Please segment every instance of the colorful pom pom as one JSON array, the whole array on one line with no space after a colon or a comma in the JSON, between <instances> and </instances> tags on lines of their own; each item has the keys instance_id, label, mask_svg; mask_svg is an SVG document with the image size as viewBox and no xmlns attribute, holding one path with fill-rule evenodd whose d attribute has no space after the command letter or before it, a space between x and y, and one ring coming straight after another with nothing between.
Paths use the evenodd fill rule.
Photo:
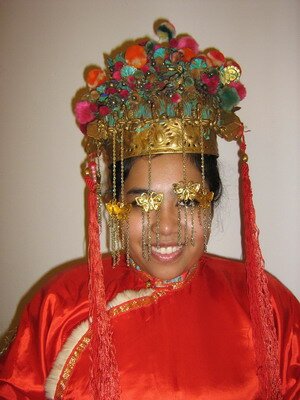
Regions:
<instances>
[{"instance_id":1,"label":"colorful pom pom","mask_svg":"<svg viewBox=\"0 0 300 400\"><path fill-rule=\"evenodd\" d=\"M147 54L143 46L137 45L132 45L126 50L125 57L126 62L128 65L139 69L143 67L147 62Z\"/></svg>"},{"instance_id":2,"label":"colorful pom pom","mask_svg":"<svg viewBox=\"0 0 300 400\"><path fill-rule=\"evenodd\" d=\"M183 59L185 62L189 62L197 55L189 48L183 48L182 50L181 48L182 55L183 53Z\"/></svg>"},{"instance_id":3,"label":"colorful pom pom","mask_svg":"<svg viewBox=\"0 0 300 400\"><path fill-rule=\"evenodd\" d=\"M121 68L122 68L124 64L120 61L117 61L114 65L114 70L117 71L121 70Z\"/></svg>"},{"instance_id":4,"label":"colorful pom pom","mask_svg":"<svg viewBox=\"0 0 300 400\"><path fill-rule=\"evenodd\" d=\"M197 42L192 37L188 36L184 36L184 37L179 38L177 42L176 48L181 49L188 48L193 51L194 54L197 54L199 51L199 46Z\"/></svg>"},{"instance_id":5,"label":"colorful pom pom","mask_svg":"<svg viewBox=\"0 0 300 400\"><path fill-rule=\"evenodd\" d=\"M221 66L225 64L226 60L226 59L222 53L219 50L213 49L209 51L206 54L207 57L211 63L212 66Z\"/></svg>"},{"instance_id":6,"label":"colorful pom pom","mask_svg":"<svg viewBox=\"0 0 300 400\"><path fill-rule=\"evenodd\" d=\"M217 75L212 75L212 76L206 73L203 73L201 76L201 80L203 84L205 84L207 88L207 92L210 94L216 94L220 81L219 76Z\"/></svg>"},{"instance_id":7,"label":"colorful pom pom","mask_svg":"<svg viewBox=\"0 0 300 400\"><path fill-rule=\"evenodd\" d=\"M109 107L105 106L100 106L99 109L99 113L101 116L105 116L111 113L111 111Z\"/></svg>"},{"instance_id":8,"label":"colorful pom pom","mask_svg":"<svg viewBox=\"0 0 300 400\"><path fill-rule=\"evenodd\" d=\"M76 119L80 125L83 125L88 123L94 120L95 118L95 114L97 111L97 106L95 103L91 103L88 101L80 101L82 102L78 102L75 106L75 113Z\"/></svg>"},{"instance_id":9,"label":"colorful pom pom","mask_svg":"<svg viewBox=\"0 0 300 400\"><path fill-rule=\"evenodd\" d=\"M168 40L169 41L176 36L176 31L174 25L172 24L168 21L164 21L159 25L155 31L160 40L160 41L164 41Z\"/></svg>"},{"instance_id":10,"label":"colorful pom pom","mask_svg":"<svg viewBox=\"0 0 300 400\"><path fill-rule=\"evenodd\" d=\"M120 91L120 96L123 98L127 98L129 95L129 91L125 89L124 89Z\"/></svg>"},{"instance_id":11,"label":"colorful pom pom","mask_svg":"<svg viewBox=\"0 0 300 400\"><path fill-rule=\"evenodd\" d=\"M118 81L120 81L122 78L121 71L118 70L114 72L112 76L113 78L114 79Z\"/></svg>"},{"instance_id":12,"label":"colorful pom pom","mask_svg":"<svg viewBox=\"0 0 300 400\"><path fill-rule=\"evenodd\" d=\"M233 107L234 107L239 103L240 99L238 93L236 89L232 87L227 86L223 88L219 94L219 95L221 102L221 108L226 111L231 111Z\"/></svg>"},{"instance_id":13,"label":"colorful pom pom","mask_svg":"<svg viewBox=\"0 0 300 400\"><path fill-rule=\"evenodd\" d=\"M95 88L103 83L107 80L107 77L104 71L100 68L94 68L87 73L86 80L88 87L92 89Z\"/></svg>"},{"instance_id":14,"label":"colorful pom pom","mask_svg":"<svg viewBox=\"0 0 300 400\"><path fill-rule=\"evenodd\" d=\"M106 90L106 94L113 94L117 93L117 89L113 87L108 87Z\"/></svg>"},{"instance_id":15,"label":"colorful pom pom","mask_svg":"<svg viewBox=\"0 0 300 400\"><path fill-rule=\"evenodd\" d=\"M174 103L179 103L182 99L180 94L176 93L174 93L171 98L171 101Z\"/></svg>"},{"instance_id":16,"label":"colorful pom pom","mask_svg":"<svg viewBox=\"0 0 300 400\"><path fill-rule=\"evenodd\" d=\"M247 93L246 94L246 89L244 85L240 82L231 82L229 85L229 86L234 88L237 92L240 99L240 101L244 99L245 98Z\"/></svg>"}]
</instances>

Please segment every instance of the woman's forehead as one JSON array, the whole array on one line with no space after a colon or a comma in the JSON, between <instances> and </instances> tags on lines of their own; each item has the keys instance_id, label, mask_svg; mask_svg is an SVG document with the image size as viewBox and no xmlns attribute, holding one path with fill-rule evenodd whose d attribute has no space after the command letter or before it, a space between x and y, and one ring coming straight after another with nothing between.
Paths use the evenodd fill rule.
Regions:
<instances>
[{"instance_id":1,"label":"woman's forehead","mask_svg":"<svg viewBox=\"0 0 300 400\"><path fill-rule=\"evenodd\" d=\"M136 159L131 168L128 176L125 182L126 187L128 188L132 186L137 187L143 186L143 187L147 188L150 180L151 180L151 187L156 186L160 186L172 184L178 182L183 179L184 163L188 180L199 181L201 180L201 172L191 160L189 157L183 157L182 154L164 154L151 157L150 162L148 157L141 157Z\"/></svg>"}]
</instances>

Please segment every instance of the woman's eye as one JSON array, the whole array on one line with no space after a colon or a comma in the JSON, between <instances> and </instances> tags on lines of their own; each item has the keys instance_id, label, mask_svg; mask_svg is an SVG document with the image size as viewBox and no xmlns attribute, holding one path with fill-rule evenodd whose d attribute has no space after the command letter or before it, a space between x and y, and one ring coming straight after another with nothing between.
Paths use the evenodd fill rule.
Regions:
<instances>
[{"instance_id":1,"label":"woman's eye","mask_svg":"<svg viewBox=\"0 0 300 400\"><path fill-rule=\"evenodd\" d=\"M194 206L195 207L200 204L199 203L197 200L193 200L187 199L189 200L184 200L178 201L177 206L190 207Z\"/></svg>"},{"instance_id":2,"label":"woman's eye","mask_svg":"<svg viewBox=\"0 0 300 400\"><path fill-rule=\"evenodd\" d=\"M131 204L133 207L137 206L137 203L135 199L133 200L128 204Z\"/></svg>"}]
</instances>

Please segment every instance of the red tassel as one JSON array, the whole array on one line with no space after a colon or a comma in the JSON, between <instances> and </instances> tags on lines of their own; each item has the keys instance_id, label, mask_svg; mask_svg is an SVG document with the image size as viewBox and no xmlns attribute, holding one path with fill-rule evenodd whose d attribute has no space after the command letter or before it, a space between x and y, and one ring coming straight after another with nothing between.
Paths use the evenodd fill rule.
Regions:
<instances>
[{"instance_id":1,"label":"red tassel","mask_svg":"<svg viewBox=\"0 0 300 400\"><path fill-rule=\"evenodd\" d=\"M88 189L88 209L89 213L88 236L88 248L89 284L90 322L92 335L90 344L91 348L91 385L93 394L95 400L120 400L119 374L116 360L115 349L112 340L112 331L109 317L106 310L106 300L103 273L103 269L99 236L99 226L97 218L97 201L96 186L93 180L88 176L85 178Z\"/></svg>"},{"instance_id":2,"label":"red tassel","mask_svg":"<svg viewBox=\"0 0 300 400\"><path fill-rule=\"evenodd\" d=\"M242 218L243 222L244 254L247 273L250 307L250 311L252 323L258 375L261 391L259 399L270 400L278 400L283 399L281 392L280 371L278 353L278 342L276 332L272 307L268 287L267 276L264 271L264 262L259 243L259 232L256 222L255 211L253 203L253 197L249 172L249 168L247 163L246 146L243 135L240 142L241 159L240 164L241 194Z\"/></svg>"}]
</instances>

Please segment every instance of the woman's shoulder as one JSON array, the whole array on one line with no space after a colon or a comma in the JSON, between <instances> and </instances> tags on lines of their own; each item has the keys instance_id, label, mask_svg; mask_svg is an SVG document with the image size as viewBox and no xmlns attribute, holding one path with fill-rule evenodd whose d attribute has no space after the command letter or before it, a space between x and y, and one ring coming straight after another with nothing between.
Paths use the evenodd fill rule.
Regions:
<instances>
[{"instance_id":1,"label":"woman's shoulder","mask_svg":"<svg viewBox=\"0 0 300 400\"><path fill-rule=\"evenodd\" d=\"M221 281L226 282L239 291L247 291L247 273L245 264L243 260L239 260L222 257L216 255L208 254L205 257L207 274L213 276ZM273 304L282 307L280 308L293 307L299 307L299 302L290 290L277 278L266 270L266 276L271 297Z\"/></svg>"},{"instance_id":2,"label":"woman's shoulder","mask_svg":"<svg viewBox=\"0 0 300 400\"><path fill-rule=\"evenodd\" d=\"M46 283L39 289L34 298L42 298L55 297L62 301L65 306L68 302L71 305L80 301L86 302L88 298L89 274L88 262L82 261L65 267L55 274L51 273L51 277L47 279ZM110 297L110 293L122 288L122 286L132 279L132 270L126 266L122 257L120 261L116 267L113 266L112 257L108 254L103 254L101 260L103 277L108 298Z\"/></svg>"}]
</instances>

